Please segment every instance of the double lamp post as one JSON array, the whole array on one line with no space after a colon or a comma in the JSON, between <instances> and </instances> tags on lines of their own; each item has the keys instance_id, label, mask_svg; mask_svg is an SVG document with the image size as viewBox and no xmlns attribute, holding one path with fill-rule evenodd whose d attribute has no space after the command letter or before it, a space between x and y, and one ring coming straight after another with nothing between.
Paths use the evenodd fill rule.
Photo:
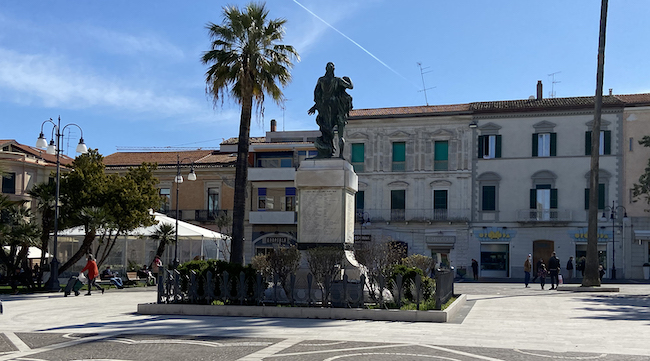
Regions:
<instances>
[{"instance_id":1,"label":"double lamp post","mask_svg":"<svg viewBox=\"0 0 650 361\"><path fill-rule=\"evenodd\" d=\"M58 246L58 229L59 209L60 187L60 167L61 139L66 128L70 126L76 126L81 131L81 136L75 152L83 154L87 153L88 149L84 142L82 128L76 124L72 123L68 124L61 128L61 122L60 115L56 124L51 118L43 122L41 126L41 131L36 144L36 148L46 148L46 153L52 155L56 155L55 215L54 219L53 250L53 258L50 265L50 278L46 285L47 289L59 291L60 287L58 279L59 263L57 258ZM43 132L43 128L46 123L51 123L53 127L51 140L48 144Z\"/></svg>"},{"instance_id":2,"label":"double lamp post","mask_svg":"<svg viewBox=\"0 0 650 361\"><path fill-rule=\"evenodd\" d=\"M612 222L612 260L611 279L616 281L617 277L616 273L615 256L615 250L616 246L615 241L615 237L616 231L615 226L615 222L617 218L617 212L622 211L624 215L623 216L622 222L625 222L628 218L625 206L616 206L616 202L612 200L612 206L606 206L603 211L601 221L602 219L607 220L605 213L608 212L610 213L609 219L610 218ZM623 233L622 237L626 236Z\"/></svg>"},{"instance_id":3,"label":"double lamp post","mask_svg":"<svg viewBox=\"0 0 650 361\"><path fill-rule=\"evenodd\" d=\"M181 174L181 166L186 164L181 163L186 160L190 162L190 172L186 178L191 181L195 181L197 178L196 174L194 170L194 163L191 159L187 158L180 159L180 157L177 153L176 174L174 181L176 183L175 216L175 242L174 253L173 268L176 269L180 263L178 257L178 232L179 210L179 186L183 181L183 177Z\"/></svg>"}]
</instances>

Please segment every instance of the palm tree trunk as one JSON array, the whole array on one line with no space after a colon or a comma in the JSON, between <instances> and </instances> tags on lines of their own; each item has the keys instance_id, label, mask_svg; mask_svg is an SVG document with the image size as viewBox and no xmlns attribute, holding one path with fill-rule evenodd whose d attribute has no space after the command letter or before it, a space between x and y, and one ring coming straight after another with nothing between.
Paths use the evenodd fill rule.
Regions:
<instances>
[{"instance_id":1,"label":"palm tree trunk","mask_svg":"<svg viewBox=\"0 0 650 361\"><path fill-rule=\"evenodd\" d=\"M80 248L66 263L59 267L59 276L66 270L76 263L80 259L87 254L96 236L96 231L94 230L86 234Z\"/></svg>"},{"instance_id":2,"label":"palm tree trunk","mask_svg":"<svg viewBox=\"0 0 650 361\"><path fill-rule=\"evenodd\" d=\"M247 179L248 157L249 149L250 126L252 111L252 89L242 99L242 107L238 145L238 154L236 167L234 201L231 252L230 262L244 265L244 226Z\"/></svg>"}]
</instances>

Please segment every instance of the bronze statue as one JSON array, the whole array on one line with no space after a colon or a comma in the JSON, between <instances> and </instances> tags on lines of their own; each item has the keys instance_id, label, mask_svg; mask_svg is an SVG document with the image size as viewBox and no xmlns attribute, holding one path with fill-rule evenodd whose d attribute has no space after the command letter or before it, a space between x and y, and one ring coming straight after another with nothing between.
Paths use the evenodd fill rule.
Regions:
<instances>
[{"instance_id":1,"label":"bronze statue","mask_svg":"<svg viewBox=\"0 0 650 361\"><path fill-rule=\"evenodd\" d=\"M344 142L344 130L350 110L352 109L352 98L346 91L346 89L353 89L353 85L350 79L346 76L339 78L334 76L334 63L328 62L326 66L326 71L325 75L319 78L314 91L314 100L315 104L309 109L308 114L313 115L317 109L318 113L316 120L321 132L315 143L318 154L315 158L331 158L334 154L334 136L335 128L339 136L339 158L343 159Z\"/></svg>"}]
</instances>

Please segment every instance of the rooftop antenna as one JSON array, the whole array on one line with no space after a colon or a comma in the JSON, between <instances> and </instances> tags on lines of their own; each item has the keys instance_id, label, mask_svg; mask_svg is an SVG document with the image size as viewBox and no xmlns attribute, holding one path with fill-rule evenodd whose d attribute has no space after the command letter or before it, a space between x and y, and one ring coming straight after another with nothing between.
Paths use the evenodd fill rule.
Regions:
<instances>
[{"instance_id":1,"label":"rooftop antenna","mask_svg":"<svg viewBox=\"0 0 650 361\"><path fill-rule=\"evenodd\" d=\"M547 75L550 77L552 77L552 88L549 94L550 99L551 98L554 98L556 94L554 90L554 87L556 83L561 83L561 81L556 81L555 79L555 75L561 73L561 71L556 71L558 72L555 72Z\"/></svg>"},{"instance_id":2,"label":"rooftop antenna","mask_svg":"<svg viewBox=\"0 0 650 361\"><path fill-rule=\"evenodd\" d=\"M435 87L426 88L424 77L424 74L432 72L433 71L425 71L425 70L430 68L431 67L427 67L423 68L421 62L417 62L417 64L420 70L422 79L423 89L418 91L420 92L424 92L425 100L427 106L429 106L428 100L427 97L427 90L435 88Z\"/></svg>"},{"instance_id":3,"label":"rooftop antenna","mask_svg":"<svg viewBox=\"0 0 650 361\"><path fill-rule=\"evenodd\" d=\"M286 107L285 102L290 101L291 101L291 99L287 99L285 98L281 104L280 105L280 106L282 110L283 116L282 121L283 119L282 126L282 130L284 133L285 129L285 115Z\"/></svg>"}]
</instances>

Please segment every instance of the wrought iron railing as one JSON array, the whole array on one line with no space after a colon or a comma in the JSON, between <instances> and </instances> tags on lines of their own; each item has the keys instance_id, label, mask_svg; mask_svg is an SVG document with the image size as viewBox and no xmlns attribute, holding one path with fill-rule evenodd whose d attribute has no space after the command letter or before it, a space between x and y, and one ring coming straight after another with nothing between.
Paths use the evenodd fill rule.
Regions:
<instances>
[{"instance_id":1,"label":"wrought iron railing","mask_svg":"<svg viewBox=\"0 0 650 361\"><path fill-rule=\"evenodd\" d=\"M420 222L438 222L461 221L468 221L470 217L470 209L357 209L356 213L357 217L356 222L384 222L397 221Z\"/></svg>"},{"instance_id":2,"label":"wrought iron railing","mask_svg":"<svg viewBox=\"0 0 650 361\"><path fill-rule=\"evenodd\" d=\"M570 210L562 209L521 209L517 211L517 222L567 222L572 221L572 214Z\"/></svg>"}]
</instances>

